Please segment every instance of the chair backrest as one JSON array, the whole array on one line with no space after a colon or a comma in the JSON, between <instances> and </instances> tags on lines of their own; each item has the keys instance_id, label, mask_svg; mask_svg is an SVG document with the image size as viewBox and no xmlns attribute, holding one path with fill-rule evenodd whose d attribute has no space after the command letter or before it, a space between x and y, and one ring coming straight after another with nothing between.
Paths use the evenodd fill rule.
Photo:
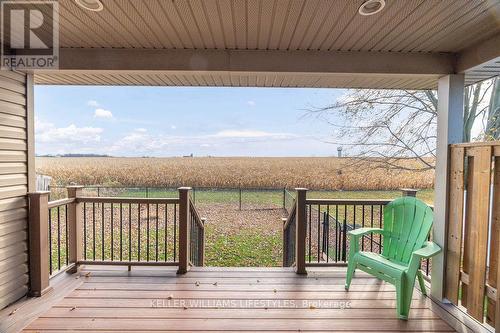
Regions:
<instances>
[{"instance_id":1,"label":"chair backrest","mask_svg":"<svg viewBox=\"0 0 500 333\"><path fill-rule=\"evenodd\" d=\"M422 201L413 197L401 197L384 206L384 223L383 228L385 232L383 239L383 250L382 254L386 257L402 263L408 263L413 252L421 248L426 240L433 224L433 212L431 208Z\"/></svg>"}]
</instances>

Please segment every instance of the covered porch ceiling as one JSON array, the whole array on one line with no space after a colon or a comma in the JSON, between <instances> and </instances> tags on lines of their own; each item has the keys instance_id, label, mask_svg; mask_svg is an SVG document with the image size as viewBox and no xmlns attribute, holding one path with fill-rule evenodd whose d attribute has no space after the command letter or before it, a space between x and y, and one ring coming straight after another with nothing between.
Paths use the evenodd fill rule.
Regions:
<instances>
[{"instance_id":1,"label":"covered porch ceiling","mask_svg":"<svg viewBox=\"0 0 500 333\"><path fill-rule=\"evenodd\" d=\"M500 0L385 0L385 8L375 15L364 16L357 13L364 0L174 0L169 1L153 0L138 1L102 0L103 10L96 12L83 9L73 0L60 0L60 69L56 71L35 71L35 84L207 86L309 87L436 89L439 77L455 73L465 73L465 84L471 84L500 74Z\"/></svg>"}]
</instances>

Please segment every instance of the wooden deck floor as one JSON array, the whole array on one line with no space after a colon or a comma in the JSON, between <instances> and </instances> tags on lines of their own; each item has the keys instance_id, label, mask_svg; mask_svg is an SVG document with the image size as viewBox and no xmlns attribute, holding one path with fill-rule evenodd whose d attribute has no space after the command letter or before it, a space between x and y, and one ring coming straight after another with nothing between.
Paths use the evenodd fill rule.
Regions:
<instances>
[{"instance_id":1,"label":"wooden deck floor","mask_svg":"<svg viewBox=\"0 0 500 333\"><path fill-rule=\"evenodd\" d=\"M430 309L430 300L415 292L410 318L407 322L396 319L394 287L361 273L357 275L349 292L344 291L345 268L314 269L306 276L297 276L289 269L254 269L250 268L234 269L196 268L184 276L177 276L173 270L154 271L138 270L130 272L120 271L115 267L106 269L101 267L95 270L86 267L77 277L71 277L77 284L24 329L25 332L72 331L252 331L346 331L380 332L395 331L442 332L454 330Z\"/></svg>"}]
</instances>

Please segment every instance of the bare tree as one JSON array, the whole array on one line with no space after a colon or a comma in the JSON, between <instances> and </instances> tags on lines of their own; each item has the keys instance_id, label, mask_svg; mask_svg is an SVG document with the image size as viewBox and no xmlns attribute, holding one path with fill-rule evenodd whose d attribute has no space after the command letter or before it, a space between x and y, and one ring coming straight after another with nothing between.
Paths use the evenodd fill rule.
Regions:
<instances>
[{"instance_id":1,"label":"bare tree","mask_svg":"<svg viewBox=\"0 0 500 333\"><path fill-rule=\"evenodd\" d=\"M339 145L346 146L356 158L351 161L360 165L367 159L377 163L379 167L420 171L433 169L435 165L437 114L437 99L436 92L431 90L414 91L410 90L388 90L358 89L349 91L332 105L309 110L309 115L314 115L335 127L332 139L327 142ZM464 112L464 139L469 142L471 138L471 132L475 119L484 115L488 108L484 102L487 97L491 82L470 86L465 89ZM409 159L413 159L417 163L403 163Z\"/></svg>"},{"instance_id":2,"label":"bare tree","mask_svg":"<svg viewBox=\"0 0 500 333\"><path fill-rule=\"evenodd\" d=\"M485 133L485 140L500 140L500 81L499 77L496 77L493 86L489 106L487 122Z\"/></svg>"}]
</instances>

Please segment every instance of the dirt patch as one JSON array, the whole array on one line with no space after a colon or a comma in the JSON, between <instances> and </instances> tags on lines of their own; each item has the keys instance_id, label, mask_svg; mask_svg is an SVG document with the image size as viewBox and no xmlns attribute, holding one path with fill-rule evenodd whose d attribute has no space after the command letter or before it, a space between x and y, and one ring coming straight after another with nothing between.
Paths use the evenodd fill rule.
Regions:
<instances>
[{"instance_id":1,"label":"dirt patch","mask_svg":"<svg viewBox=\"0 0 500 333\"><path fill-rule=\"evenodd\" d=\"M258 205L246 205L241 211L233 205L219 204L212 204L208 205L198 204L197 208L201 216L206 217L206 266L282 266L282 219L285 215L282 208L263 208Z\"/></svg>"}]
</instances>

